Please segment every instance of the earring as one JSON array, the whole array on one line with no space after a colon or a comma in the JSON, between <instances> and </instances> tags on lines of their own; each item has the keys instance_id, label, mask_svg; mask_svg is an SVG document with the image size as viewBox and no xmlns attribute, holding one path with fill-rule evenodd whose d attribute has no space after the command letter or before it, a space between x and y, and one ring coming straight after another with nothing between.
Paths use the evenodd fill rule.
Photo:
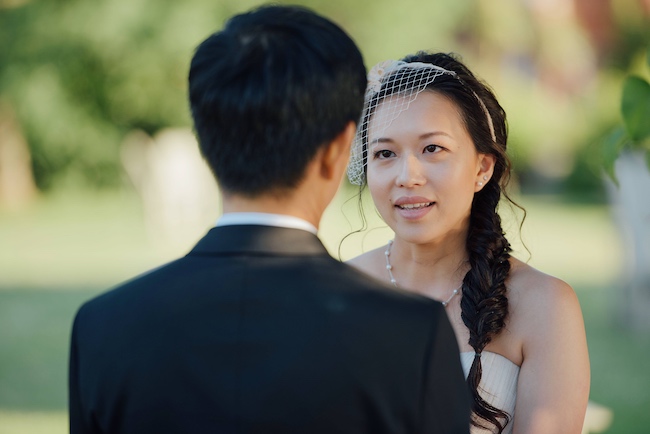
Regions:
<instances>
[{"instance_id":1,"label":"earring","mask_svg":"<svg viewBox=\"0 0 650 434\"><path fill-rule=\"evenodd\" d=\"M488 179L487 175L484 175L483 178L483 180L487 181Z\"/></svg>"},{"instance_id":2,"label":"earring","mask_svg":"<svg viewBox=\"0 0 650 434\"><path fill-rule=\"evenodd\" d=\"M479 187L480 186L483 186L483 182L478 182Z\"/></svg>"}]
</instances>

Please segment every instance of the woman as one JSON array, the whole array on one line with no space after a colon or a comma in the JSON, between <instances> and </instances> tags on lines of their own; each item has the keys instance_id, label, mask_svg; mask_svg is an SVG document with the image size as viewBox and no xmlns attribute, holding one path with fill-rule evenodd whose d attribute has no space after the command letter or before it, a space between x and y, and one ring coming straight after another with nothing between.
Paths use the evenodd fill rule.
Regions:
<instances>
[{"instance_id":1,"label":"woman","mask_svg":"<svg viewBox=\"0 0 650 434\"><path fill-rule=\"evenodd\" d=\"M589 363L582 314L574 291L565 282L545 274L510 256L510 245L504 235L497 207L510 177L510 164L506 155L507 131L505 113L488 87L477 79L460 61L450 55L418 53L398 62L390 61L377 65L370 73L364 113L353 147L348 174L351 182L368 187L378 211L396 235L388 246L368 252L352 260L351 264L371 275L400 287L443 301L455 331L473 403L472 433L581 433L589 392Z\"/></svg>"}]
</instances>

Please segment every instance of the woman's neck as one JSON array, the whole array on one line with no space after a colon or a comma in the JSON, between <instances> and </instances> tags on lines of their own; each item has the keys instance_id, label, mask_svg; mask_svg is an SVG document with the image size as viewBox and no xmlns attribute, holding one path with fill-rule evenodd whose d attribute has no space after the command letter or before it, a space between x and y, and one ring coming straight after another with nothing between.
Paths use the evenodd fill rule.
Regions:
<instances>
[{"instance_id":1,"label":"woman's neck","mask_svg":"<svg viewBox=\"0 0 650 434\"><path fill-rule=\"evenodd\" d=\"M465 237L456 237L439 242L424 244L410 243L396 236L392 245L389 260L397 286L423 294L441 300L446 300L453 290L459 287L468 269L467 256L465 245Z\"/></svg>"}]
</instances>

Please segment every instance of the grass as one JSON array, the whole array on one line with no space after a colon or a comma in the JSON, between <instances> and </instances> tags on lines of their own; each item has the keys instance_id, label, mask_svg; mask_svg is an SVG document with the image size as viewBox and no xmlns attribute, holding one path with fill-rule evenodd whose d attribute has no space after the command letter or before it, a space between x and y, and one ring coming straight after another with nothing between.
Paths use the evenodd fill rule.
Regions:
<instances>
[{"instance_id":1,"label":"grass","mask_svg":"<svg viewBox=\"0 0 650 434\"><path fill-rule=\"evenodd\" d=\"M650 384L650 372L647 368L650 355L650 332L643 333L632 332L622 327L616 303L617 297L610 288L576 287L584 313L590 356L592 378L590 398L612 410L614 415L613 421L608 433L647 433L650 425L650 394L647 389Z\"/></svg>"},{"instance_id":2,"label":"grass","mask_svg":"<svg viewBox=\"0 0 650 434\"><path fill-rule=\"evenodd\" d=\"M81 288L99 286L109 286L157 264L172 256L175 252L168 246L163 247L150 243L142 224L142 212L136 197L127 193L96 194L88 193L74 193L45 198L22 212L0 213L0 288L35 288L46 289Z\"/></svg>"},{"instance_id":3,"label":"grass","mask_svg":"<svg viewBox=\"0 0 650 434\"><path fill-rule=\"evenodd\" d=\"M67 414L63 411L35 411L31 412L15 411L0 411L0 434L64 434L68 432L68 425Z\"/></svg>"},{"instance_id":4,"label":"grass","mask_svg":"<svg viewBox=\"0 0 650 434\"><path fill-rule=\"evenodd\" d=\"M136 198L127 193L95 194L75 193L41 200L28 209L17 213L0 212L0 399L0 434L63 433L67 431L66 402L66 384L69 330L74 313L83 301L123 280L186 252L216 216L207 216L205 225L184 234L181 241L165 242L147 235L142 220L142 212ZM636 334L622 328L618 319L616 282L622 263L622 247L607 210L596 206L569 206L542 199L521 198L530 215L521 234L531 253L530 264L572 283L578 293L585 316L592 367L591 400L613 409L614 419L608 433L642 433L650 426L650 396L647 392L650 373L645 367L650 356L650 333ZM391 235L365 201L369 226L376 229L341 240L346 234L359 227L356 201L346 202L351 193L344 189L327 212L321 227L321 236L329 250L336 256L340 247L343 260L384 243ZM518 222L505 212L504 218L512 241L518 236ZM514 242L518 257L527 259L528 255L519 242Z\"/></svg>"}]
</instances>

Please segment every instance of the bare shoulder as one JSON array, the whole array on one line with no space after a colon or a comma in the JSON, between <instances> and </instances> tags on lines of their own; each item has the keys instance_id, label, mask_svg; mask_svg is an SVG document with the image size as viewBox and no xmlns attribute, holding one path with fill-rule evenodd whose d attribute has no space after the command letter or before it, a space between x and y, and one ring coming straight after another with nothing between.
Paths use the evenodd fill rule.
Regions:
<instances>
[{"instance_id":1,"label":"bare shoulder","mask_svg":"<svg viewBox=\"0 0 650 434\"><path fill-rule=\"evenodd\" d=\"M584 324L580 307L575 291L566 282L542 272L513 258L511 262L511 271L508 283L512 333L520 343L521 370L519 376L514 431L530 433L567 432L581 432L589 391L589 359Z\"/></svg>"},{"instance_id":2,"label":"bare shoulder","mask_svg":"<svg viewBox=\"0 0 650 434\"><path fill-rule=\"evenodd\" d=\"M525 263L515 258L511 258L511 270L509 274L508 286L511 303L523 308L534 307L537 309L544 309L551 308L559 304L577 302L577 298L574 290L569 284L560 279L544 273Z\"/></svg>"},{"instance_id":3,"label":"bare shoulder","mask_svg":"<svg viewBox=\"0 0 650 434\"><path fill-rule=\"evenodd\" d=\"M567 326L573 323L582 323L582 315L578 299L575 292L571 286L562 280L544 273L512 257L511 262L511 270L508 282L511 321L515 329L529 336L534 335L538 336L542 335L547 331L551 333L559 327Z\"/></svg>"},{"instance_id":4,"label":"bare shoulder","mask_svg":"<svg viewBox=\"0 0 650 434\"><path fill-rule=\"evenodd\" d=\"M380 247L364 253L347 261L346 264L350 265L358 270L377 278L383 277L383 272L385 272L384 253L386 247Z\"/></svg>"}]
</instances>

